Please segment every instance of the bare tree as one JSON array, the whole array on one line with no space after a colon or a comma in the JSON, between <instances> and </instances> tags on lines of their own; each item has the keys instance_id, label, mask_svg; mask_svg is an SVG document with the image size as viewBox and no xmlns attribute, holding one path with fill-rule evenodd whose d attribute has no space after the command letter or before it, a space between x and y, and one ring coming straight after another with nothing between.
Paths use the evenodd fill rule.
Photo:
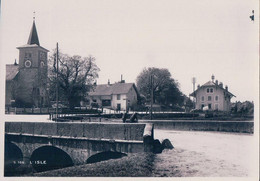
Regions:
<instances>
[{"instance_id":1,"label":"bare tree","mask_svg":"<svg viewBox=\"0 0 260 181\"><path fill-rule=\"evenodd\" d=\"M59 99L62 100L68 101L70 109L72 109L79 104L80 101L83 100L92 87L98 76L99 69L95 62L95 58L91 56L87 57L82 57L78 55L70 56L66 54L59 52L59 67L57 70L56 63L56 51L54 51L51 57L49 62L50 66L49 73L49 83L50 81L49 91L52 100L55 100L55 86L57 81L59 89ZM58 71L58 79L56 82L56 74Z\"/></svg>"}]
</instances>

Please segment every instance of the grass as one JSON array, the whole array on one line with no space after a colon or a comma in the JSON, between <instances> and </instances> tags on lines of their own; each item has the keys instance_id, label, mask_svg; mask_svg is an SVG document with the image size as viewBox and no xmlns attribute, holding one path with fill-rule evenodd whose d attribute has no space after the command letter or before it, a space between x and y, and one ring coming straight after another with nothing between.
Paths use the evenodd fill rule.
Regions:
<instances>
[{"instance_id":1,"label":"grass","mask_svg":"<svg viewBox=\"0 0 260 181\"><path fill-rule=\"evenodd\" d=\"M27 175L25 176L51 177L147 177L152 176L153 162L154 158L154 154L150 153L137 153L129 156L126 156L119 159L109 160L91 164L87 164L70 167L65 168L56 170L49 171Z\"/></svg>"}]
</instances>

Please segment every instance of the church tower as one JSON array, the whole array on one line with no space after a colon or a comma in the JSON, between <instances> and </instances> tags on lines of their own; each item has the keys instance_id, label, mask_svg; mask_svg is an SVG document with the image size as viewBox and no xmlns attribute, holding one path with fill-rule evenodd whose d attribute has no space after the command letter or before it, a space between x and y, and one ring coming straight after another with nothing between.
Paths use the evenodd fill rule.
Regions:
<instances>
[{"instance_id":1,"label":"church tower","mask_svg":"<svg viewBox=\"0 0 260 181\"><path fill-rule=\"evenodd\" d=\"M47 90L47 73L48 69L47 64L48 50L40 46L40 44L34 18L29 38L27 44L16 48L19 49L19 65L18 84L18 88L17 93L16 102L27 107L44 107L48 105Z\"/></svg>"}]
</instances>

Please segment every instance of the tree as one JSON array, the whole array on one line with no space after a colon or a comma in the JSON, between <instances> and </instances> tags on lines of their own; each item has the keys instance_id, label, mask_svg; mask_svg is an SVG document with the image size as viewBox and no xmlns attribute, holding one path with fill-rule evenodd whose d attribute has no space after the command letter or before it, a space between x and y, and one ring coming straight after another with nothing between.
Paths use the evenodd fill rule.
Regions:
<instances>
[{"instance_id":1,"label":"tree","mask_svg":"<svg viewBox=\"0 0 260 181\"><path fill-rule=\"evenodd\" d=\"M136 81L139 92L145 96L147 100L151 100L151 90L153 90L153 101L154 103L158 103L167 106L172 106L176 105L181 106L183 105L184 97L184 96L179 89L179 85L177 81L174 80L171 76L171 74L168 69L163 68L159 69L159 68L152 67L150 68L144 68L140 74L138 76ZM151 78L152 76L153 82L153 86L152 88Z\"/></svg>"},{"instance_id":2,"label":"tree","mask_svg":"<svg viewBox=\"0 0 260 181\"><path fill-rule=\"evenodd\" d=\"M49 92L51 100L55 100L56 96L55 91L56 93L56 74L58 70L58 80L59 96L59 100L64 100L68 102L70 109L72 109L79 104L80 101L83 100L86 95L91 89L98 76L99 69L95 62L95 58L91 56L87 57L82 57L78 55L70 56L66 54L59 52L59 66L57 71L56 62L56 51L54 51L50 57L49 66Z\"/></svg>"}]
</instances>

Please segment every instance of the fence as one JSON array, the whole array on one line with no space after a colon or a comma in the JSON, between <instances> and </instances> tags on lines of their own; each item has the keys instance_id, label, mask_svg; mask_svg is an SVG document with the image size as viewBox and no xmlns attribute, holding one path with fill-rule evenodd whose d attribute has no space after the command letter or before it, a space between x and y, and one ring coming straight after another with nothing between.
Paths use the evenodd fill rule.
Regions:
<instances>
[{"instance_id":1,"label":"fence","mask_svg":"<svg viewBox=\"0 0 260 181\"><path fill-rule=\"evenodd\" d=\"M7 107L9 108L5 108L5 113L8 114L46 114L55 113L56 111L56 109L52 108L25 108ZM59 110L59 113L63 112L61 111L63 110Z\"/></svg>"}]
</instances>

